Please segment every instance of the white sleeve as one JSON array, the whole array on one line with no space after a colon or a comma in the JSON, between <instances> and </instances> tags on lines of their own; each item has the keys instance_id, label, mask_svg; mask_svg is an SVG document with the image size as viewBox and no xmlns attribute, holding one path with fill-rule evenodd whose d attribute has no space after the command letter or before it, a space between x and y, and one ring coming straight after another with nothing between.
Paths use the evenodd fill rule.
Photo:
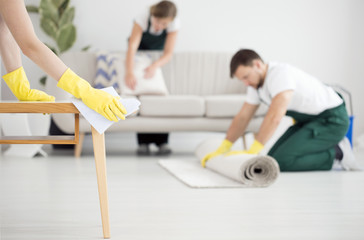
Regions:
<instances>
[{"instance_id":1,"label":"white sleeve","mask_svg":"<svg viewBox=\"0 0 364 240\"><path fill-rule=\"evenodd\" d=\"M278 71L273 72L268 83L268 89L270 96L272 99L277 95L282 92L288 90L295 90L296 86L295 79L292 78L292 76L289 71L290 71L288 67L281 69Z\"/></svg>"},{"instance_id":2,"label":"white sleeve","mask_svg":"<svg viewBox=\"0 0 364 240\"><path fill-rule=\"evenodd\" d=\"M176 17L168 26L167 29L168 34L170 32L174 32L179 30L180 28L180 22L179 18Z\"/></svg>"},{"instance_id":3,"label":"white sleeve","mask_svg":"<svg viewBox=\"0 0 364 240\"><path fill-rule=\"evenodd\" d=\"M149 16L148 12L144 12L140 14L134 19L135 24L136 22L142 29L144 33L147 29L148 25Z\"/></svg>"},{"instance_id":4,"label":"white sleeve","mask_svg":"<svg viewBox=\"0 0 364 240\"><path fill-rule=\"evenodd\" d=\"M247 93L246 102L253 105L259 105L260 103L260 97L259 99L258 91L252 87L248 86L247 89Z\"/></svg>"}]
</instances>

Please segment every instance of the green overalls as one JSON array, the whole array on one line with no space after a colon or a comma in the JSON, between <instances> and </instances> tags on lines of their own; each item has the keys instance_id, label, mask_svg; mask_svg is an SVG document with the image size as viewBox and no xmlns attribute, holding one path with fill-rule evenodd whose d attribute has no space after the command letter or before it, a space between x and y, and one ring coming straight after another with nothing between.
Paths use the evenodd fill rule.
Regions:
<instances>
[{"instance_id":1,"label":"green overalls","mask_svg":"<svg viewBox=\"0 0 364 240\"><path fill-rule=\"evenodd\" d=\"M147 30L143 33L141 41L138 50L163 50L167 36L167 32L166 29L159 35L154 35L149 33L149 32L151 25L150 17L149 17ZM154 143L159 146L164 143L168 143L168 133L138 133L137 136L138 140L138 144L145 144Z\"/></svg>"},{"instance_id":2,"label":"green overalls","mask_svg":"<svg viewBox=\"0 0 364 240\"><path fill-rule=\"evenodd\" d=\"M297 122L287 130L273 146L268 153L268 155L276 159L280 167L280 171L301 171L324 170L331 170L335 156L335 147L345 135L349 126L349 118L345 107L345 103L333 108L324 111L318 115L312 115L304 114L292 111L287 111L286 115L293 117Z\"/></svg>"}]
</instances>

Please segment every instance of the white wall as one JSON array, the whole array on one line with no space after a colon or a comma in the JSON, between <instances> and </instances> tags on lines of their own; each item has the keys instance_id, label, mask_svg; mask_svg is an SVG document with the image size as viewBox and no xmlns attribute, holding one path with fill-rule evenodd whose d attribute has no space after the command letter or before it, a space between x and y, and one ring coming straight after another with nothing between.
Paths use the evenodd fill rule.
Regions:
<instances>
[{"instance_id":1,"label":"white wall","mask_svg":"<svg viewBox=\"0 0 364 240\"><path fill-rule=\"evenodd\" d=\"M259 52L265 60L285 61L297 66L328 83L339 83L352 92L354 101L355 123L355 136L364 133L364 109L360 104L364 99L364 67L364 33L363 29L364 17L364 1L360 0L257 0L253 1L243 0L176 0L182 25L177 44L176 51L225 51L234 52L243 47L252 48ZM76 7L76 16L75 21L78 31L78 38L73 50L78 50L87 45L91 44L93 49L126 50L126 40L130 33L133 17L155 1L147 0L123 1L117 0L74 0L70 3ZM35 86L42 72L29 62L25 62L25 67ZM36 31L42 40L47 39L39 27L39 21L36 16L32 16ZM40 0L27 0L26 4L37 4Z\"/></svg>"}]
</instances>

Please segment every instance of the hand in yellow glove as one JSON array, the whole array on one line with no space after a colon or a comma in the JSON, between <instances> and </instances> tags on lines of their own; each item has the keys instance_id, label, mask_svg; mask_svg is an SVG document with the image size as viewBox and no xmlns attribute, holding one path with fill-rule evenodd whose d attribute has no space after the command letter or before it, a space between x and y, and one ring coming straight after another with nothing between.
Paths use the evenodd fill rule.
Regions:
<instances>
[{"instance_id":1,"label":"hand in yellow glove","mask_svg":"<svg viewBox=\"0 0 364 240\"><path fill-rule=\"evenodd\" d=\"M124 120L125 118L124 114L128 113L127 112L124 106L119 101L120 97L116 97L102 90L96 89L92 87L87 81L81 78L77 75L70 69L67 69L58 82L57 86L66 91L70 93L77 98L81 99L87 106L103 116L108 120L117 122L118 120L116 116Z\"/></svg>"},{"instance_id":2,"label":"hand in yellow glove","mask_svg":"<svg viewBox=\"0 0 364 240\"><path fill-rule=\"evenodd\" d=\"M23 67L21 67L3 76L3 78L8 86L12 92L17 98L18 100L23 101L55 101L55 97L49 95L42 91L34 89L30 89L30 85L24 70Z\"/></svg>"},{"instance_id":3,"label":"hand in yellow glove","mask_svg":"<svg viewBox=\"0 0 364 240\"><path fill-rule=\"evenodd\" d=\"M202 167L205 167L206 162L210 159L217 156L225 153L228 152L233 144L233 143L226 139L225 138L219 147L216 151L208 154L201 160L201 163Z\"/></svg>"},{"instance_id":4,"label":"hand in yellow glove","mask_svg":"<svg viewBox=\"0 0 364 240\"><path fill-rule=\"evenodd\" d=\"M253 144L251 146L248 150L240 151L231 151L225 154L224 156L230 156L240 154L258 154L264 147L264 145L259 142L260 141L254 140Z\"/></svg>"}]
</instances>

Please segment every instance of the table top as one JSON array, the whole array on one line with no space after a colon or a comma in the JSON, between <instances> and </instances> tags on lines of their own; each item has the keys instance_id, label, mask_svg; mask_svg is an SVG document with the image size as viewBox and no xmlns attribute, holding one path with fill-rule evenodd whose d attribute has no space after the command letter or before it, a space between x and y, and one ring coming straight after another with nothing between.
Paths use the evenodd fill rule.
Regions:
<instances>
[{"instance_id":1,"label":"table top","mask_svg":"<svg viewBox=\"0 0 364 240\"><path fill-rule=\"evenodd\" d=\"M78 109L75 107L73 103L69 102L38 102L6 101L0 101L0 113L79 113Z\"/></svg>"}]
</instances>

